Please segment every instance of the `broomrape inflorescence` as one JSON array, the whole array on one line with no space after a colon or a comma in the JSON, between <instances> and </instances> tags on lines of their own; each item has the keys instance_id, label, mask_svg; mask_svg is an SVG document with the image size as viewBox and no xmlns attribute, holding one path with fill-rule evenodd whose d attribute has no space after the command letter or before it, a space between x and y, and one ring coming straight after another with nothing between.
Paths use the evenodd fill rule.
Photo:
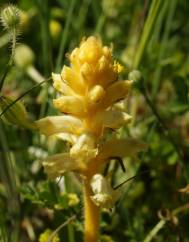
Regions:
<instances>
[{"instance_id":1,"label":"broomrape inflorescence","mask_svg":"<svg viewBox=\"0 0 189 242\"><path fill-rule=\"evenodd\" d=\"M92 242L98 241L99 215L99 207L111 207L118 198L118 192L111 187L109 181L101 175L102 170L105 164L112 158L116 157L135 156L136 153L146 148L145 144L134 139L119 139L115 137L106 138L106 129L117 129L130 122L132 117L125 112L126 111L116 107L116 103L126 98L132 84L131 80L122 81L118 79L118 75L122 70L122 66L113 60L111 47L103 46L100 39L94 37L90 37L82 41L79 48L75 48L69 56L71 67L64 66L60 74L52 74L54 88L60 93L59 97L53 100L54 106L63 114L59 116L46 117L37 121L36 124L42 134L47 136L54 135L61 139L68 141L71 145L69 152L57 154L49 157L43 162L44 168L50 178L55 178L61 176L66 172L73 171L79 173L83 179L84 189L85 230L85 242Z\"/></svg>"}]
</instances>

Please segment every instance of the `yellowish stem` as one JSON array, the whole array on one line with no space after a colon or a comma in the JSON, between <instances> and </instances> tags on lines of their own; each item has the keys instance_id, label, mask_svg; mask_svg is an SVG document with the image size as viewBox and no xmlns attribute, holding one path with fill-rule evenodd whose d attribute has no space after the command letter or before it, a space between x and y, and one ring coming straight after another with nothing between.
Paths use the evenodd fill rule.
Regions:
<instances>
[{"instance_id":1,"label":"yellowish stem","mask_svg":"<svg viewBox=\"0 0 189 242\"><path fill-rule=\"evenodd\" d=\"M86 182L85 180L84 191L84 211L85 215L84 234L84 241L87 242L98 242L99 240L99 227L100 213L99 209L93 202L90 197L92 194L92 192L90 186L89 180L87 180Z\"/></svg>"}]
</instances>

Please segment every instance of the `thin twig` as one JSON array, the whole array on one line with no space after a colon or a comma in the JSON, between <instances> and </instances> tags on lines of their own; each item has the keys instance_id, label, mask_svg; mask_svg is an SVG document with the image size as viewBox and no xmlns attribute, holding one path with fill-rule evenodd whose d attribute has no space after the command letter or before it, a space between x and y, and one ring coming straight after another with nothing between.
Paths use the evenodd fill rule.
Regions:
<instances>
[{"instance_id":1,"label":"thin twig","mask_svg":"<svg viewBox=\"0 0 189 242\"><path fill-rule=\"evenodd\" d=\"M11 62L10 64L10 59L9 61L5 68L3 72L2 77L0 81L0 92L2 90L4 83L6 77L9 71L12 66Z\"/></svg>"},{"instance_id":2,"label":"thin twig","mask_svg":"<svg viewBox=\"0 0 189 242\"><path fill-rule=\"evenodd\" d=\"M122 186L129 181L134 179L135 178L136 178L143 175L143 174L148 173L150 172L146 170L147 171L144 171L140 173L129 178L120 184L114 187L113 189L115 190Z\"/></svg>"},{"instance_id":3,"label":"thin twig","mask_svg":"<svg viewBox=\"0 0 189 242\"><path fill-rule=\"evenodd\" d=\"M150 242L157 234L164 226L168 220L160 220L155 226L148 234L144 240L142 241L145 242ZM171 217L178 215L178 214L187 210L189 210L189 203L187 203L173 210L171 213L172 216Z\"/></svg>"},{"instance_id":4,"label":"thin twig","mask_svg":"<svg viewBox=\"0 0 189 242\"><path fill-rule=\"evenodd\" d=\"M163 227L166 223L166 220L160 220L156 225L150 232L146 237L143 242L150 242L155 236Z\"/></svg>"},{"instance_id":5,"label":"thin twig","mask_svg":"<svg viewBox=\"0 0 189 242\"><path fill-rule=\"evenodd\" d=\"M2 77L0 81L0 93L2 89L4 84L5 80L6 77L13 65L14 59L14 57L16 46L17 31L14 27L12 34L11 32L12 38L12 49L10 57L8 62L3 72Z\"/></svg>"}]
</instances>

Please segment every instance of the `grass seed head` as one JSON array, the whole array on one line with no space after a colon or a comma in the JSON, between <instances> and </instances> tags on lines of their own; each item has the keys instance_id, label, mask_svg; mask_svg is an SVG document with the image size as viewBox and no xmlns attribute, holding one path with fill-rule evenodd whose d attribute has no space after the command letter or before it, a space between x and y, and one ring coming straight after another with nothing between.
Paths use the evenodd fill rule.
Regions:
<instances>
[{"instance_id":1,"label":"grass seed head","mask_svg":"<svg viewBox=\"0 0 189 242\"><path fill-rule=\"evenodd\" d=\"M0 16L1 22L5 29L9 31L9 30L18 29L20 25L21 20L20 15L21 17L21 11L14 5L11 4L7 6L2 9L1 12Z\"/></svg>"}]
</instances>

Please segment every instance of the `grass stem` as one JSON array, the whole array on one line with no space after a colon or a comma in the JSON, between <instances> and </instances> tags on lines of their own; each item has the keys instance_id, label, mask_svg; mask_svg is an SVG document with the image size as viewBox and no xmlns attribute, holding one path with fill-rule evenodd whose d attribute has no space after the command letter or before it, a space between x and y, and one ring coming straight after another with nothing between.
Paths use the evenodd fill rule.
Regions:
<instances>
[{"instance_id":1,"label":"grass stem","mask_svg":"<svg viewBox=\"0 0 189 242\"><path fill-rule=\"evenodd\" d=\"M138 69L139 66L143 55L147 44L152 30L155 22L160 11L160 7L161 7L162 0L153 0L153 1L151 4L151 5L147 19L145 23L141 38L138 49L135 56L133 66L134 69Z\"/></svg>"},{"instance_id":2,"label":"grass stem","mask_svg":"<svg viewBox=\"0 0 189 242\"><path fill-rule=\"evenodd\" d=\"M163 228L167 221L170 221L168 220L160 220L155 226L148 234L144 240L142 241L144 242L148 242L152 241L152 240L162 228ZM189 211L189 203L187 203L173 210L171 214L172 217L177 215L182 212Z\"/></svg>"},{"instance_id":3,"label":"grass stem","mask_svg":"<svg viewBox=\"0 0 189 242\"><path fill-rule=\"evenodd\" d=\"M56 71L60 71L62 63L62 61L64 53L67 40L69 31L69 29L72 19L73 12L76 1L77 0L72 0L70 4L70 9L69 7L68 15L66 19L66 23L64 29L64 31L63 31L60 45L57 59L56 64Z\"/></svg>"}]
</instances>

